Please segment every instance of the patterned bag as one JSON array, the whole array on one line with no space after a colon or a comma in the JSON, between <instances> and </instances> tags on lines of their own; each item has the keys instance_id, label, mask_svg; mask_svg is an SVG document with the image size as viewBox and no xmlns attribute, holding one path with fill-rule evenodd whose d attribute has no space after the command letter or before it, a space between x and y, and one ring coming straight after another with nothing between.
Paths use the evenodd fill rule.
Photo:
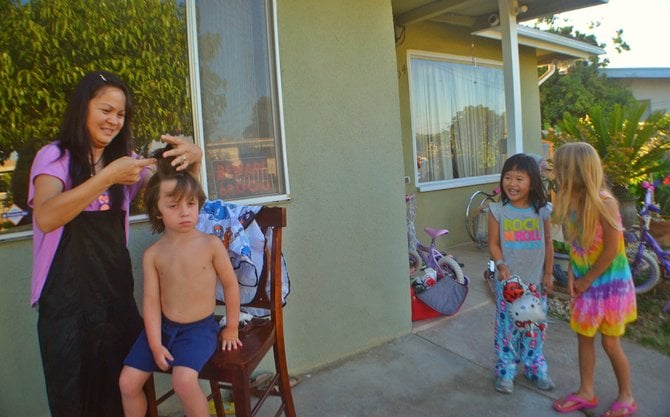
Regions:
<instances>
[{"instance_id":1,"label":"patterned bag","mask_svg":"<svg viewBox=\"0 0 670 417\"><path fill-rule=\"evenodd\" d=\"M271 236L264 236L254 218L263 206L242 206L230 203L226 203L222 200L207 200L200 211L199 220L196 228L204 233L216 235L222 240L227 249L240 286L240 300L241 304L250 302L256 294L260 279L260 274L263 269L263 251L265 239L271 239ZM286 305L286 299L290 291L290 281L285 260L282 253L282 304ZM257 317L264 317L270 314L269 310L241 306L241 312L250 314ZM225 299L221 285L217 281L217 299L225 303ZM270 290L270 284L268 280L268 295Z\"/></svg>"}]
</instances>

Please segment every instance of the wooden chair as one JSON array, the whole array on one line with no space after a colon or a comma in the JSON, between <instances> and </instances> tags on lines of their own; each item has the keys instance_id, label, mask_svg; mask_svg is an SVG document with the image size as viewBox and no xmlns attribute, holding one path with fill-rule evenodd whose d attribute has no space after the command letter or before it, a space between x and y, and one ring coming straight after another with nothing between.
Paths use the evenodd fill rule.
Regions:
<instances>
[{"instance_id":1,"label":"wooden chair","mask_svg":"<svg viewBox=\"0 0 670 417\"><path fill-rule=\"evenodd\" d=\"M230 352L216 351L200 373L199 378L209 380L216 411L218 417L224 417L224 411L220 388L232 386L232 391L236 417L250 417L256 414L277 384L281 403L275 415L279 416L282 412L288 417L296 416L290 385L285 353L282 306L281 256L282 240L282 228L286 226L286 209L277 207L263 207L254 218L265 235L267 229L272 229L272 240L265 240L264 265L257 293L253 300L243 306L262 308L270 310L270 319L256 318L240 329L240 338L244 346L240 349ZM266 354L272 347L276 373L267 385L267 390L261 395L252 408L251 399L252 394L251 375ZM147 417L158 417L157 406L175 392L171 391L157 399L152 376L145 386L148 402ZM269 279L271 290L269 295L266 290Z\"/></svg>"}]
</instances>

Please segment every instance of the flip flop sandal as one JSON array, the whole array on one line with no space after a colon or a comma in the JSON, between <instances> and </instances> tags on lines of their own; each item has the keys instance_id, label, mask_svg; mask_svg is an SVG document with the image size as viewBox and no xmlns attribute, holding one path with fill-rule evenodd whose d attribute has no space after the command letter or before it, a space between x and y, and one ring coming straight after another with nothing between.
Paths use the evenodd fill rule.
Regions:
<instances>
[{"instance_id":1,"label":"flip flop sandal","mask_svg":"<svg viewBox=\"0 0 670 417\"><path fill-rule=\"evenodd\" d=\"M636 402L634 401L630 404L615 401L610 407L610 408L601 415L601 417L628 417L633 415L637 412L638 408Z\"/></svg>"},{"instance_id":2,"label":"flip flop sandal","mask_svg":"<svg viewBox=\"0 0 670 417\"><path fill-rule=\"evenodd\" d=\"M571 393L565 397L557 400L553 404L553 408L557 411L561 413L566 413L586 409L592 409L598 407L598 399L595 397L591 400L584 399L576 395L576 393ZM565 406L566 403L572 403L571 405Z\"/></svg>"}]
</instances>

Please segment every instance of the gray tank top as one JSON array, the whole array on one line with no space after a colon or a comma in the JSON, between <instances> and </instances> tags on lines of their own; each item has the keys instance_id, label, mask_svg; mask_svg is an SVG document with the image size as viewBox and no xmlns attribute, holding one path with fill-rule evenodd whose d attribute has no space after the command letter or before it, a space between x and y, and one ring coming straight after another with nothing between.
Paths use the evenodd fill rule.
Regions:
<instances>
[{"instance_id":1,"label":"gray tank top","mask_svg":"<svg viewBox=\"0 0 670 417\"><path fill-rule=\"evenodd\" d=\"M523 209L517 208L509 204L503 205L501 201L490 205L490 209L493 216L499 224L500 236L500 243L504 259L511 273L519 275L524 282L529 283L541 284L544 268L545 246L545 234L544 223L551 213L551 204L541 208L539 214L531 207Z\"/></svg>"}]
</instances>

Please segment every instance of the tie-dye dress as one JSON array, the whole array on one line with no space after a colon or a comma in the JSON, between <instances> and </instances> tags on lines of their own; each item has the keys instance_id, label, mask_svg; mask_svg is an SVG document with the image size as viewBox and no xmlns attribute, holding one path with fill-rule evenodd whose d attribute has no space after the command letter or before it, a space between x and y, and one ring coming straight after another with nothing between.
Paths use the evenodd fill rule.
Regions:
<instances>
[{"instance_id":1,"label":"tie-dye dress","mask_svg":"<svg viewBox=\"0 0 670 417\"><path fill-rule=\"evenodd\" d=\"M586 292L573 299L570 326L576 333L586 336L593 337L598 331L605 335L614 336L622 336L625 332L625 325L637 319L636 297L630 269L625 252L623 233L619 233L617 255L607 270L593 282ZM594 241L588 248L583 248L577 242L571 241L570 264L576 280L584 276L595 263L604 249L602 227L599 223Z\"/></svg>"}]
</instances>

